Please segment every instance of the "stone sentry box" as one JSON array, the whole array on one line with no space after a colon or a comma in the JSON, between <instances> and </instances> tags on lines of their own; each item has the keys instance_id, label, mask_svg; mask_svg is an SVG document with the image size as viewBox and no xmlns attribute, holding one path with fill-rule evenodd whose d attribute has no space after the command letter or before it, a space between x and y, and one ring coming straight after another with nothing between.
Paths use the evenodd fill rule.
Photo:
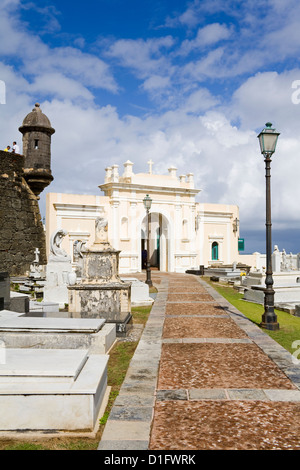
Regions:
<instances>
[{"instance_id":1,"label":"stone sentry box","mask_svg":"<svg viewBox=\"0 0 300 470\"><path fill-rule=\"evenodd\" d=\"M107 241L107 220L100 216L96 221L96 234L95 243L89 248L82 249L83 263L81 281L73 285L68 287L69 297L69 311L74 316L79 316L82 318L104 318L109 323L115 323L117 336L125 336L132 326L131 305L131 284L123 281L119 278L119 255L120 251L114 249Z\"/></svg>"}]
</instances>

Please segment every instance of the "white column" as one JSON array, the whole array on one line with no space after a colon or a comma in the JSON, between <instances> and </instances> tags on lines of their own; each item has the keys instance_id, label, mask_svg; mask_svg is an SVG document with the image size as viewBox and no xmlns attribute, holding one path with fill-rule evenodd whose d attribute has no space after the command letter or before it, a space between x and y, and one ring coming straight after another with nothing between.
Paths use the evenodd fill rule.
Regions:
<instances>
[{"instance_id":1,"label":"white column","mask_svg":"<svg viewBox=\"0 0 300 470\"><path fill-rule=\"evenodd\" d=\"M191 206L190 207L190 231L189 235L190 243L190 250L193 252L195 252L195 234L196 236L195 227L195 222L196 224L195 217L196 215L195 210L195 206L193 205Z\"/></svg>"},{"instance_id":2,"label":"white column","mask_svg":"<svg viewBox=\"0 0 300 470\"><path fill-rule=\"evenodd\" d=\"M129 226L129 235L131 239L131 253L136 254L138 255L138 258L133 258L136 260L134 261L136 264L138 259L139 259L139 254L141 250L141 244L138 248L137 230L136 231L137 223L137 203L135 202L130 202ZM141 270L141 266L135 266L136 267L138 272L142 271ZM130 265L132 267L132 261L131 260Z\"/></svg>"},{"instance_id":3,"label":"white column","mask_svg":"<svg viewBox=\"0 0 300 470\"><path fill-rule=\"evenodd\" d=\"M224 260L224 262L229 264L232 263L238 260L235 260L231 259L231 234L232 236L231 228L231 224L229 221L227 224L227 260Z\"/></svg>"},{"instance_id":4,"label":"white column","mask_svg":"<svg viewBox=\"0 0 300 470\"><path fill-rule=\"evenodd\" d=\"M111 203L112 207L112 225L113 223L112 232L112 237L113 241L112 245L114 249L119 249L120 230L119 225L120 227L119 212L119 201L114 201Z\"/></svg>"},{"instance_id":5,"label":"white column","mask_svg":"<svg viewBox=\"0 0 300 470\"><path fill-rule=\"evenodd\" d=\"M199 211L198 226L197 246L197 250L199 254L199 265L205 265L204 243L204 220L203 213Z\"/></svg>"}]
</instances>

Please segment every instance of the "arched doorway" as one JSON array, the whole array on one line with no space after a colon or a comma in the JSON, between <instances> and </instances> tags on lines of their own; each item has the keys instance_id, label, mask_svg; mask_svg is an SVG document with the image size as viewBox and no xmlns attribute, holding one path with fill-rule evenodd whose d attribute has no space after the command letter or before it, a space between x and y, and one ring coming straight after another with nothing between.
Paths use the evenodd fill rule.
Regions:
<instances>
[{"instance_id":1,"label":"arched doorway","mask_svg":"<svg viewBox=\"0 0 300 470\"><path fill-rule=\"evenodd\" d=\"M219 247L217 242L213 242L212 245L212 256L211 256L213 261L217 261L219 258Z\"/></svg>"},{"instance_id":2,"label":"arched doorway","mask_svg":"<svg viewBox=\"0 0 300 470\"><path fill-rule=\"evenodd\" d=\"M149 215L149 232L150 248L149 252L150 267L166 272L170 270L170 232L168 220L162 213L150 212ZM142 221L141 232L141 265L142 269L146 269L147 251L147 239L148 235L147 224L147 216L145 216Z\"/></svg>"}]
</instances>

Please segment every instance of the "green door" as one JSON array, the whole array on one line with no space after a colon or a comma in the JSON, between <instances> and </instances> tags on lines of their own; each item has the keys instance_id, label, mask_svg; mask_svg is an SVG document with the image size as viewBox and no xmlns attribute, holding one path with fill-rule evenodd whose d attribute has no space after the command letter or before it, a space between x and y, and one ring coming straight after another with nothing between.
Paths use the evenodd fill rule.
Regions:
<instances>
[{"instance_id":1,"label":"green door","mask_svg":"<svg viewBox=\"0 0 300 470\"><path fill-rule=\"evenodd\" d=\"M157 248L156 246L157 252L157 261L158 269L160 269L160 228L158 228L157 235Z\"/></svg>"},{"instance_id":2,"label":"green door","mask_svg":"<svg viewBox=\"0 0 300 470\"><path fill-rule=\"evenodd\" d=\"M218 260L218 243L216 242L215 241L212 245L212 260Z\"/></svg>"}]
</instances>

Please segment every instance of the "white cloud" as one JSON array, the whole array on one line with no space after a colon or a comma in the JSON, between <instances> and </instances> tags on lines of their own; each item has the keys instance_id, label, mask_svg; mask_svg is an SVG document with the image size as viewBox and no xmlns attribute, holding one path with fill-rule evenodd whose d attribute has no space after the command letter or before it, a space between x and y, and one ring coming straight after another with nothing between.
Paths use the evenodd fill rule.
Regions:
<instances>
[{"instance_id":1,"label":"white cloud","mask_svg":"<svg viewBox=\"0 0 300 470\"><path fill-rule=\"evenodd\" d=\"M65 76L61 73L45 73L35 77L34 81L30 84L29 89L30 93L37 96L42 95L47 91L47 95L58 98L63 100L66 99L75 100L80 99L84 101L93 101L94 97L92 93L78 81L69 78Z\"/></svg>"},{"instance_id":2,"label":"white cloud","mask_svg":"<svg viewBox=\"0 0 300 470\"><path fill-rule=\"evenodd\" d=\"M158 89L163 89L169 86L170 86L170 77L166 76L167 77L163 77L159 75L153 75L146 79L143 84L143 88L147 91L150 91Z\"/></svg>"},{"instance_id":3,"label":"white cloud","mask_svg":"<svg viewBox=\"0 0 300 470\"><path fill-rule=\"evenodd\" d=\"M37 75L44 74L49 74L58 72L65 75L80 81L83 85L98 88L102 88L112 92L116 92L118 88L112 75L110 74L108 65L96 57L90 54L84 53L75 48L69 47L49 49L46 54L36 57L34 61L26 61L23 69L25 73Z\"/></svg>"},{"instance_id":4,"label":"white cloud","mask_svg":"<svg viewBox=\"0 0 300 470\"><path fill-rule=\"evenodd\" d=\"M213 96L208 90L204 88L200 88L190 94L186 100L182 105L182 111L185 111L187 113L197 113L205 111L212 108L218 104L219 102L218 98Z\"/></svg>"},{"instance_id":5,"label":"white cloud","mask_svg":"<svg viewBox=\"0 0 300 470\"><path fill-rule=\"evenodd\" d=\"M216 78L223 74L219 72L221 68L222 68L220 64L222 59L224 55L224 49L221 47L219 47L214 50L210 51L205 57L200 60L190 62L184 66L182 70L182 74L190 79L194 80L202 81L208 77Z\"/></svg>"},{"instance_id":6,"label":"white cloud","mask_svg":"<svg viewBox=\"0 0 300 470\"><path fill-rule=\"evenodd\" d=\"M123 40L125 39L118 40L111 44L107 52L107 56L119 59L122 66L130 68L137 72L140 77L145 78L150 74L155 73L160 70L166 70L170 65L169 61L162 55L162 50L166 49L168 50L174 43L174 39L170 36L159 38L154 38L145 40L141 39L133 40L129 39Z\"/></svg>"},{"instance_id":7,"label":"white cloud","mask_svg":"<svg viewBox=\"0 0 300 470\"><path fill-rule=\"evenodd\" d=\"M20 70L23 74L31 79L42 75L59 73L64 75L66 79L74 79L80 81L82 86L104 89L114 93L118 91L118 87L112 74L111 73L107 64L96 56L91 54L85 53L74 47L67 47L51 48L42 41L41 38L27 31L25 26L19 19L18 12L14 10L13 14L4 6L8 5L12 10L20 3L17 1L0 6L0 55L11 60L16 62L15 68ZM49 91L46 85L50 83L49 80L45 82L44 91L45 95L52 92L52 86Z\"/></svg>"},{"instance_id":8,"label":"white cloud","mask_svg":"<svg viewBox=\"0 0 300 470\"><path fill-rule=\"evenodd\" d=\"M222 40L230 38L231 31L226 25L222 25L218 23L214 23L198 29L195 39L189 40L188 39L183 41L178 52L178 53L182 55L186 55L193 51L199 49L203 49L207 46L213 45Z\"/></svg>"},{"instance_id":9,"label":"white cloud","mask_svg":"<svg viewBox=\"0 0 300 470\"><path fill-rule=\"evenodd\" d=\"M293 70L280 73L276 72L271 72L259 73L247 79L233 95L232 106L232 118L238 115L243 127L256 128L262 126L269 121L276 123L277 128L284 128L287 133L293 132L299 127L298 120L300 107L292 103L292 94L296 90L292 88L292 84L295 80L300 79L300 69Z\"/></svg>"},{"instance_id":10,"label":"white cloud","mask_svg":"<svg viewBox=\"0 0 300 470\"><path fill-rule=\"evenodd\" d=\"M258 223L263 225L265 215L264 202L265 194L264 165L254 129L262 128L266 122L271 120L281 133L272 166L273 216L275 221L285 220L287 225L300 220L300 188L298 184L299 166L300 134L298 127L300 106L292 103L292 82L300 79L300 69L283 72L270 71L246 76L228 104L223 99L226 81L216 82L219 77L232 77L257 70L258 65L273 63L269 48L263 48L264 38L282 39L287 44L286 30L282 28L276 36L276 18L272 17L272 23L260 41L256 40L246 53L241 46L245 37L248 46L254 36L254 23L249 15L243 24L245 30L241 32L240 43L233 42L236 52L230 44L236 31L218 23L198 28L198 34L181 45L176 38L169 36L158 38L111 41L105 61L95 55L82 52L75 47L49 47L37 36L31 33L17 20L17 30L13 31L11 16L7 14L8 5L12 10L20 3L5 1L1 8L6 14L0 18L0 53L11 61L11 66L0 62L0 78L7 84L7 105L0 107L0 139L2 147L21 137L17 130L26 114L33 108L35 101L41 101L41 109L48 115L56 132L52 138L52 168L54 180L48 190L53 192L100 193L98 187L104 180L104 168L117 162L121 173L123 164L128 159L134 162L134 172L145 172L150 157L155 163L153 171L167 173L168 166L175 165L179 174L194 172L196 187L202 190L200 201L239 204L241 224L252 227ZM128 115L122 118L115 107L98 104L94 92L96 88L116 93L120 88L110 68L116 63L131 71L140 82L139 93L146 92L158 103L155 113L140 117ZM187 63L182 55L180 63L175 62L178 50L193 51L204 45L208 46L203 57ZM193 2L180 21L192 26L192 11L200 11L201 2ZM198 85L209 76L215 81ZM209 3L202 1L202 7L209 11ZM220 9L225 2L211 2ZM222 40L222 47L214 48ZM233 125L233 121L240 123L240 127ZM215 86L209 89L212 82Z\"/></svg>"}]
</instances>

